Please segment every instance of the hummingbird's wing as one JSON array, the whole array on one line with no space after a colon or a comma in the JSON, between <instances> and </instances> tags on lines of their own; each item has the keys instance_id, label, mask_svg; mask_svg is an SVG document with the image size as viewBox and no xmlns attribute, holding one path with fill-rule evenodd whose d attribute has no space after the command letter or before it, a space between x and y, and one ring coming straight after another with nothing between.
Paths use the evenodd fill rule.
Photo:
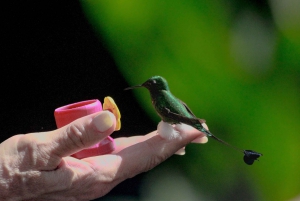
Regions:
<instances>
[{"instance_id":1,"label":"hummingbird's wing","mask_svg":"<svg viewBox=\"0 0 300 201\"><path fill-rule=\"evenodd\" d=\"M187 104L179 99L178 99L190 114L194 117L198 119L196 116L197 115L194 115L190 108L187 106ZM204 119L199 119L199 120L201 124L206 122L206 120Z\"/></svg>"},{"instance_id":2,"label":"hummingbird's wing","mask_svg":"<svg viewBox=\"0 0 300 201\"><path fill-rule=\"evenodd\" d=\"M187 105L187 104L179 99L178 99L186 109L192 116L196 117L191 110Z\"/></svg>"},{"instance_id":3,"label":"hummingbird's wing","mask_svg":"<svg viewBox=\"0 0 300 201\"><path fill-rule=\"evenodd\" d=\"M162 111L164 114L165 115L171 117L173 119L177 119L179 122L184 123L193 127L197 129L202 132L206 133L208 136L212 136L212 134L202 126L202 122L203 123L206 121L202 119L198 119L197 117L188 117L175 113L171 112L169 108L164 107Z\"/></svg>"}]
</instances>

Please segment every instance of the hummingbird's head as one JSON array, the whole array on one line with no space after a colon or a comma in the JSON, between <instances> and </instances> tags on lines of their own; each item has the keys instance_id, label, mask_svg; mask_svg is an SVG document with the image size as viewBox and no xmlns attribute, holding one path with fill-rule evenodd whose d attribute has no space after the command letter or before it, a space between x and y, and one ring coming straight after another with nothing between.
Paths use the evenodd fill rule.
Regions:
<instances>
[{"instance_id":1,"label":"hummingbird's head","mask_svg":"<svg viewBox=\"0 0 300 201\"><path fill-rule=\"evenodd\" d=\"M145 82L143 84L130 87L126 88L125 90L141 87L145 87L146 88L150 91L152 92L162 90L169 90L168 84L166 80L163 77L159 76L154 76L150 78Z\"/></svg>"},{"instance_id":2,"label":"hummingbird's head","mask_svg":"<svg viewBox=\"0 0 300 201\"><path fill-rule=\"evenodd\" d=\"M151 91L160 90L169 90L168 84L166 80L166 79L162 78L164 77L158 76L154 76L152 77L142 84L142 86L146 88Z\"/></svg>"}]
</instances>

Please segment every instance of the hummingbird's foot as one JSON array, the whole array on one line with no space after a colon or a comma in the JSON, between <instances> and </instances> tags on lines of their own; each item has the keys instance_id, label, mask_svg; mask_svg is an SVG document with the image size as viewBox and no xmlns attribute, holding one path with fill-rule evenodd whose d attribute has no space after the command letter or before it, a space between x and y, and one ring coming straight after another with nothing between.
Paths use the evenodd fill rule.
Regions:
<instances>
[{"instance_id":1,"label":"hummingbird's foot","mask_svg":"<svg viewBox=\"0 0 300 201\"><path fill-rule=\"evenodd\" d=\"M159 123L157 127L158 134L163 138L167 140L172 140L180 137L180 133L176 130L174 128L172 125L163 121L159 122Z\"/></svg>"}]
</instances>

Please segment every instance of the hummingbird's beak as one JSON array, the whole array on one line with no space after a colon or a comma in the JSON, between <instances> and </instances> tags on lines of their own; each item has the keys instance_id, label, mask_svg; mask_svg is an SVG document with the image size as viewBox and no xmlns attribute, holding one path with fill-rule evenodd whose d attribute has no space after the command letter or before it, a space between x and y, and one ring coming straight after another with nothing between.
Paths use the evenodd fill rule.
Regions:
<instances>
[{"instance_id":1,"label":"hummingbird's beak","mask_svg":"<svg viewBox=\"0 0 300 201\"><path fill-rule=\"evenodd\" d=\"M126 90L130 90L135 88L144 87L143 85L138 85L130 87L123 89Z\"/></svg>"}]
</instances>

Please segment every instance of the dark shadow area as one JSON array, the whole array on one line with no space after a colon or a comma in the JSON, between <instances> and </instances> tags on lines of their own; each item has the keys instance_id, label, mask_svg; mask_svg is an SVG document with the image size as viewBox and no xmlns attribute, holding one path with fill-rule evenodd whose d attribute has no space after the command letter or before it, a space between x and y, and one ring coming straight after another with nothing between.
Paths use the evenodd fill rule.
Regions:
<instances>
[{"instance_id":1,"label":"dark shadow area","mask_svg":"<svg viewBox=\"0 0 300 201\"><path fill-rule=\"evenodd\" d=\"M1 142L13 135L21 133L38 132L56 129L53 113L55 108L79 101L94 99L98 99L102 102L105 96L112 96L122 113L122 126L121 131L114 133L113 137L145 134L155 129L155 125L144 113L138 105L131 92L122 90L129 86L118 70L113 58L108 51L103 41L97 37L91 26L86 19L78 1L35 1L21 2L7 2L2 8L3 15L1 28L4 35L1 42L2 55L1 64L1 104L2 108L1 117L2 130L1 135ZM113 190L109 195L124 195L137 196L139 183L142 176L138 176L122 183Z\"/></svg>"}]
</instances>

